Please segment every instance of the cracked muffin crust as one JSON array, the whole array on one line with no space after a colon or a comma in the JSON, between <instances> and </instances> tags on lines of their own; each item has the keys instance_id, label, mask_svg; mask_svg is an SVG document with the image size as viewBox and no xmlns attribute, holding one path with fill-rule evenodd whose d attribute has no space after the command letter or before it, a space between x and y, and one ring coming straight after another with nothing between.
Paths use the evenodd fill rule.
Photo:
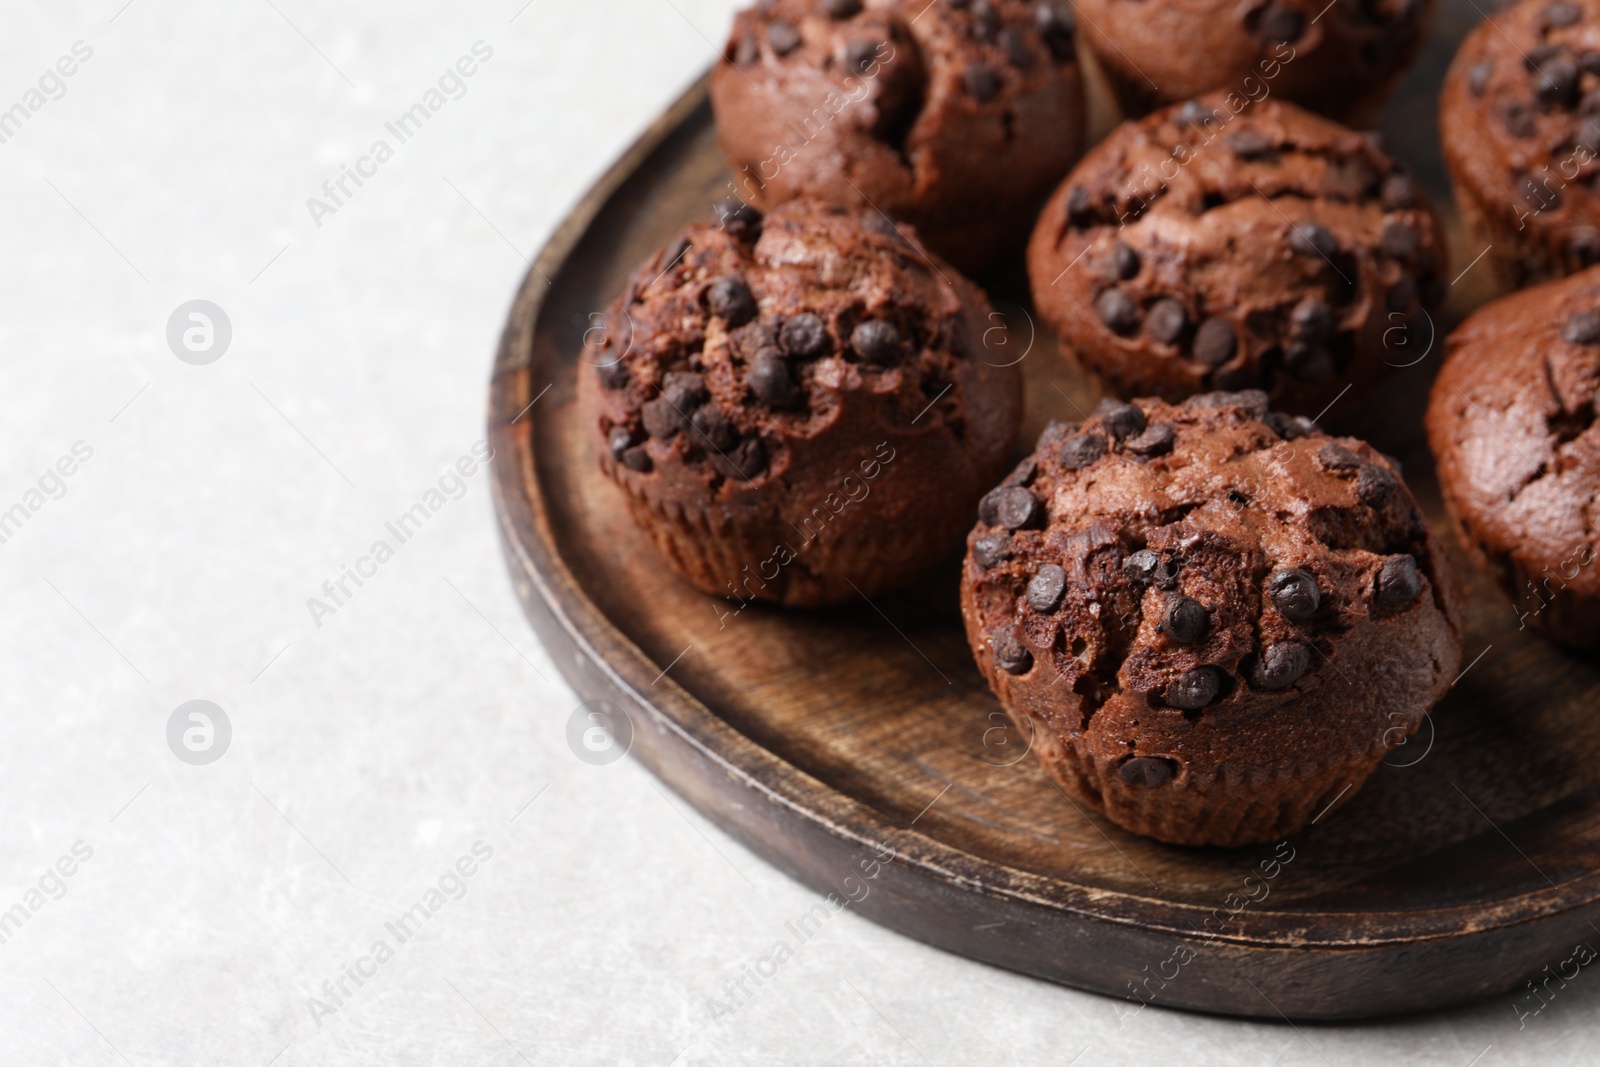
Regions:
<instances>
[{"instance_id":1,"label":"cracked muffin crust","mask_svg":"<svg viewBox=\"0 0 1600 1067\"><path fill-rule=\"evenodd\" d=\"M1427 312L1441 299L1442 234L1420 185L1367 136L1276 100L1245 106L1223 94L1212 94L1120 126L1073 170L1041 214L1027 256L1034 305L1048 324L1123 396L1154 395L1175 401L1210 388L1267 390L1277 408L1315 414L1350 384L1357 397L1395 369L1413 363L1433 331Z\"/></svg>"},{"instance_id":2,"label":"cracked muffin crust","mask_svg":"<svg viewBox=\"0 0 1600 1067\"><path fill-rule=\"evenodd\" d=\"M952 548L966 528L978 497L998 479L1014 444L1022 407L1020 373L981 348L990 307L980 291L875 214L797 199L765 216L746 205L726 205L721 224L691 224L673 244L644 262L583 352L578 400L592 416L601 469L625 491L633 517L677 570L706 593L806 606L843 602L906 584Z\"/></svg>"},{"instance_id":3,"label":"cracked muffin crust","mask_svg":"<svg viewBox=\"0 0 1600 1067\"><path fill-rule=\"evenodd\" d=\"M1468 318L1447 340L1445 363L1434 385L1426 420L1443 496L1461 540L1476 563L1487 570L1512 601L1520 623L1576 648L1600 649L1600 581L1595 554L1600 516L1600 431L1595 427L1597 395L1600 391L1600 271L1600 267L1498 300Z\"/></svg>"},{"instance_id":4,"label":"cracked muffin crust","mask_svg":"<svg viewBox=\"0 0 1600 1067\"><path fill-rule=\"evenodd\" d=\"M1085 38L1126 114L1141 115L1153 108L1215 90L1227 90L1256 98L1265 92L1341 120L1363 125L1373 120L1416 55L1433 19L1435 0L1248 0L1242 4L1232 0L1076 0L1086 23Z\"/></svg>"},{"instance_id":5,"label":"cracked muffin crust","mask_svg":"<svg viewBox=\"0 0 1600 1067\"><path fill-rule=\"evenodd\" d=\"M1326 437L1304 418L1269 412L1264 393L1205 393L1176 406L1148 398L1129 404L1107 400L1084 424L1050 424L1030 457L982 501L963 568L962 607L968 638L982 673L1049 773L1068 794L1132 831L1177 844L1231 846L1276 839L1350 798L1391 746L1414 730L1456 676L1461 616L1448 569L1394 463L1358 439Z\"/></svg>"},{"instance_id":6,"label":"cracked muffin crust","mask_svg":"<svg viewBox=\"0 0 1600 1067\"><path fill-rule=\"evenodd\" d=\"M1440 96L1440 129L1443 152L1467 226L1489 249L1487 256L1503 286L1514 287L1568 274L1600 262L1600 0L1521 0L1474 29L1463 42L1451 66Z\"/></svg>"},{"instance_id":7,"label":"cracked muffin crust","mask_svg":"<svg viewBox=\"0 0 1600 1067\"><path fill-rule=\"evenodd\" d=\"M720 143L734 173L738 196L762 209L801 194L848 205L867 203L916 227L926 244L966 273L979 273L1022 243L1039 205L1082 150L1086 111L1081 74L1075 58L1075 19L1066 0L1036 3L1008 0L767 0L737 14L723 57L712 73L710 89Z\"/></svg>"}]
</instances>

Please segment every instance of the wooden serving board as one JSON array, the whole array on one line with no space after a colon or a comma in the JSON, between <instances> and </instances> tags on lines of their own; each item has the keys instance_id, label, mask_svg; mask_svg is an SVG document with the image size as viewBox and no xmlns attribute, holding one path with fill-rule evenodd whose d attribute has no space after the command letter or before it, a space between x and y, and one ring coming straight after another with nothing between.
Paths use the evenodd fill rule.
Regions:
<instances>
[{"instance_id":1,"label":"wooden serving board","mask_svg":"<svg viewBox=\"0 0 1600 1067\"><path fill-rule=\"evenodd\" d=\"M1577 943L1600 939L1600 681L1597 665L1520 630L1510 604L1472 575L1464 674L1435 714L1342 809L1283 844L1223 851L1169 846L1131 835L1069 801L1044 775L975 671L957 612L958 556L910 592L851 608L792 612L707 598L676 577L629 520L619 492L594 469L575 406L574 369L590 319L619 295L632 268L727 192L702 80L600 182L546 246L517 298L504 334L489 398L496 499L511 575L533 625L581 698L609 702L631 722L631 754L723 828L784 871L888 927L982 961L1141 1003L1265 1017L1344 1018L1410 1011L1521 990L1524 980L1571 957ZM1325 420L1398 455L1439 536L1451 545L1420 431L1420 412L1439 346L1375 400ZM1448 203L1432 130L1433 90L1468 20L1450 12L1410 83L1423 89L1393 103L1388 141ZM1098 387L1040 333L1023 363L1028 379L1028 442L1047 419L1091 407ZM1020 276L987 281L1021 347L1031 339ZM1468 271L1439 330L1485 296ZM1455 275L1479 249L1457 246Z\"/></svg>"}]
</instances>

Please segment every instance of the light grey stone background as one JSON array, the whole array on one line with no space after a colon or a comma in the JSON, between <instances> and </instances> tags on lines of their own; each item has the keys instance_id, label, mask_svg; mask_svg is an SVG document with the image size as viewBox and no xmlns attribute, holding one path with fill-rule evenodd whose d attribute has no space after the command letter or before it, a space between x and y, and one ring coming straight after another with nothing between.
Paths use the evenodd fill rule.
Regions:
<instances>
[{"instance_id":1,"label":"light grey stone background","mask_svg":"<svg viewBox=\"0 0 1600 1067\"><path fill-rule=\"evenodd\" d=\"M1597 979L1582 979L1519 1032L1510 1002L1366 1027L1228 1021L1152 1008L1119 1020L1120 1003L970 964L840 913L729 1020L713 1021L710 1002L817 899L717 832L630 761L594 767L573 756L564 734L576 702L521 618L499 558L483 470L446 484L444 506L329 615L306 606L479 441L490 352L526 260L601 169L710 61L731 0L415 0L335 5L304 0L8 2L0 42L0 106L41 104L1 146L0 511L23 505L0 548L0 693L6 716L0 755L0 911L0 1060L7 1064L811 1064L1429 1064L1592 1063ZM180 761L166 742L172 712L190 700L214 701L232 726L229 748L209 765ZM168 348L168 317L196 298L223 308L233 335L221 358L196 366ZM408 143L383 131L480 40L493 54ZM384 137L396 152L331 213L314 220L305 202ZM442 885L438 911L404 944L385 926ZM26 94L78 41L93 54L39 99Z\"/></svg>"}]
</instances>

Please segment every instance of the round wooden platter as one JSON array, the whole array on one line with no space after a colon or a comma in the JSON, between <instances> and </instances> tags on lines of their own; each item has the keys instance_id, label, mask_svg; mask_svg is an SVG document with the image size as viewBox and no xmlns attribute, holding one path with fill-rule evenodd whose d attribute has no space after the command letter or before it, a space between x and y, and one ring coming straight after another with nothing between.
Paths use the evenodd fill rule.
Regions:
<instances>
[{"instance_id":1,"label":"round wooden platter","mask_svg":"<svg viewBox=\"0 0 1600 1067\"><path fill-rule=\"evenodd\" d=\"M1262 1017L1347 1018L1409 1011L1502 994L1569 958L1577 942L1600 943L1600 736L1600 669L1520 629L1514 610L1457 556L1472 603L1461 677L1428 723L1341 809L1284 843L1228 851L1171 847L1126 833L1052 787L974 669L957 614L957 557L907 593L828 611L787 611L706 597L677 578L629 520L619 492L597 472L575 406L574 374L584 335L646 255L727 192L702 82L688 92L600 182L546 246L516 300L502 340L489 400L496 500L510 573L532 623L581 699L612 703L632 724L631 754L728 832L795 878L891 928L977 960L1142 1003ZM1400 456L1438 534L1453 546L1417 425L1436 351L1342 425ZM1028 379L1028 441L1046 419L1091 406L1097 387L1040 333L1023 363ZM1022 347L1031 340L1025 307L1005 304L1008 281L990 281Z\"/></svg>"}]
</instances>

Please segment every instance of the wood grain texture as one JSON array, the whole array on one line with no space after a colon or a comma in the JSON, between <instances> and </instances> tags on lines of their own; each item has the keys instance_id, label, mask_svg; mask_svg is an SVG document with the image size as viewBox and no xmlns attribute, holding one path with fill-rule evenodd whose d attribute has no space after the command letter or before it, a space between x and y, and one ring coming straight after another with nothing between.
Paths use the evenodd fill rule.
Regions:
<instances>
[{"instance_id":1,"label":"wood grain texture","mask_svg":"<svg viewBox=\"0 0 1600 1067\"><path fill-rule=\"evenodd\" d=\"M863 897L854 908L882 924L972 958L1138 1002L1260 1017L1345 1018L1409 1011L1508 992L1586 939L1600 945L1600 717L1600 670L1521 630L1508 603L1472 575L1465 673L1435 715L1346 806L1285 844L1229 851L1178 848L1135 837L1071 803L1038 768L974 669L957 614L957 557L909 592L844 609L793 612L708 598L672 575L628 517L619 492L595 470L574 404L575 367L590 318L614 300L634 266L724 194L727 174L717 153L702 81L618 162L550 241L517 298L505 330L489 398L496 501L511 578L536 630L580 697L624 708L634 727L632 755L717 823L781 869L820 891ZM1420 408L1437 350L1378 398L1327 420L1398 455L1437 532L1452 546L1420 433ZM1019 346L1028 348L1028 440L1047 419L1090 408L1098 387L1032 328L1016 276L988 281ZM1457 288L1455 315L1485 294ZM1456 248L1458 270L1476 251Z\"/></svg>"}]
</instances>

